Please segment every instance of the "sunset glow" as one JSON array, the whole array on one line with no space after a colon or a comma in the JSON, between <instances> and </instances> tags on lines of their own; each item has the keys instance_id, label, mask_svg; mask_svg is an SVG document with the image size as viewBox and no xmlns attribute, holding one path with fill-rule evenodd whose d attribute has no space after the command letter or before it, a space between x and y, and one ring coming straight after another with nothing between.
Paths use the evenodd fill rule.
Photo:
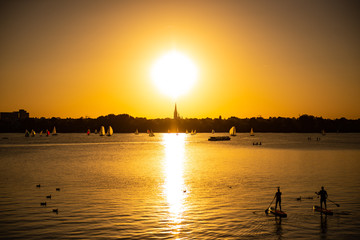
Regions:
<instances>
[{"instance_id":1,"label":"sunset glow","mask_svg":"<svg viewBox=\"0 0 360 240\"><path fill-rule=\"evenodd\" d=\"M360 117L360 108L356 106L360 99L359 43L360 39L358 3L331 1L325 5L316 1L297 2L283 1L275 3L271 1L188 1L184 2L170 1L111 1L106 4L96 1L77 2L69 1L48 1L44 4L23 1L18 4L10 0L2 4L0 17L2 37L0 48L0 109L5 112L26 109L32 117L98 117L102 115L125 113L135 117L164 118L172 116L174 98L178 104L183 118L230 117L295 117L306 114L328 118L347 118L356 119Z\"/></svg>"}]
</instances>

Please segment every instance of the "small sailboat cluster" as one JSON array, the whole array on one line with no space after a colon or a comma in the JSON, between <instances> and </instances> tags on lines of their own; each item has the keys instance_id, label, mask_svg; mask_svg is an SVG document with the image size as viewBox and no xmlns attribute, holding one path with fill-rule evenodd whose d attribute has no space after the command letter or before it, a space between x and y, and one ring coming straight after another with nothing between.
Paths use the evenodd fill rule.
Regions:
<instances>
[{"instance_id":1,"label":"small sailboat cluster","mask_svg":"<svg viewBox=\"0 0 360 240\"><path fill-rule=\"evenodd\" d=\"M99 136L106 136L104 135L108 136L112 136L113 134L113 130L111 126L109 126L107 131L105 133L105 127L103 126L102 125L99 132Z\"/></svg>"},{"instance_id":2,"label":"small sailboat cluster","mask_svg":"<svg viewBox=\"0 0 360 240\"><path fill-rule=\"evenodd\" d=\"M36 134L35 130L32 129L30 133L26 128L25 133L25 135L23 136L28 137L35 137L36 135ZM46 136L51 136L49 135L57 136L56 128L55 125L51 134L50 132L47 128L46 130L45 133L46 131ZM43 133L43 131L42 129L39 133L40 138L41 137Z\"/></svg>"}]
</instances>

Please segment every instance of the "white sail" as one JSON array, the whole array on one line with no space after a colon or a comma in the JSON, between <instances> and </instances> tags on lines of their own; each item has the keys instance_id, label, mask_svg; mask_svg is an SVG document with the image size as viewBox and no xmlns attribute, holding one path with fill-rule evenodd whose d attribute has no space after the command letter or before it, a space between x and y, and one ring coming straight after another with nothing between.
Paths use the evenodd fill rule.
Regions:
<instances>
[{"instance_id":1,"label":"white sail","mask_svg":"<svg viewBox=\"0 0 360 240\"><path fill-rule=\"evenodd\" d=\"M99 133L100 136L104 136L105 134L105 130L104 126L101 126Z\"/></svg>"},{"instance_id":2,"label":"white sail","mask_svg":"<svg viewBox=\"0 0 360 240\"><path fill-rule=\"evenodd\" d=\"M232 136L236 136L236 129L234 125L229 131L229 134Z\"/></svg>"},{"instance_id":3,"label":"white sail","mask_svg":"<svg viewBox=\"0 0 360 240\"><path fill-rule=\"evenodd\" d=\"M252 127L250 131L250 136L254 136L254 132Z\"/></svg>"},{"instance_id":4,"label":"white sail","mask_svg":"<svg viewBox=\"0 0 360 240\"><path fill-rule=\"evenodd\" d=\"M108 136L112 136L113 134L113 130L111 126L109 126L109 127L106 134Z\"/></svg>"},{"instance_id":5,"label":"white sail","mask_svg":"<svg viewBox=\"0 0 360 240\"><path fill-rule=\"evenodd\" d=\"M52 135L57 135L56 129L55 125L52 132Z\"/></svg>"}]
</instances>

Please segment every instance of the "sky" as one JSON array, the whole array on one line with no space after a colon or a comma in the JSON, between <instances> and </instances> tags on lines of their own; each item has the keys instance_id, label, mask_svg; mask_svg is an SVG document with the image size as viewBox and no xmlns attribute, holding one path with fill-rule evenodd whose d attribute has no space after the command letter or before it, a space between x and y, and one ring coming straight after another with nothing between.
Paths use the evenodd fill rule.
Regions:
<instances>
[{"instance_id":1,"label":"sky","mask_svg":"<svg viewBox=\"0 0 360 240\"><path fill-rule=\"evenodd\" d=\"M360 2L346 0L250 1L95 1L89 0L57 1L1 1L0 2L0 112L24 109L30 112L30 117L97 117L102 115L127 113L135 117L158 118L172 117L175 103L181 116L185 118L244 117L296 117L305 114L334 119L344 117L351 119L360 119L360 13ZM160 91L151 79L151 68L158 59L174 49L190 58L197 67L197 80L190 90L175 100Z\"/></svg>"}]
</instances>

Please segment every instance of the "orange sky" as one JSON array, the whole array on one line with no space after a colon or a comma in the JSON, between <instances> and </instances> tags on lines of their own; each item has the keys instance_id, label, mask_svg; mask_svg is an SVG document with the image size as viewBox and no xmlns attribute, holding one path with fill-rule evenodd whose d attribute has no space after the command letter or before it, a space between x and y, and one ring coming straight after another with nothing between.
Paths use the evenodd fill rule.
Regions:
<instances>
[{"instance_id":1,"label":"orange sky","mask_svg":"<svg viewBox=\"0 0 360 240\"><path fill-rule=\"evenodd\" d=\"M150 69L156 60L170 50L175 49L185 54L194 61L198 68L198 79L196 85L186 94L177 99L178 109L182 117L242 117L272 116L297 117L303 113L330 118L360 118L360 15L360 3L355 1L150 1L60 1L1 1L0 9L0 111L14 111L24 107L32 117L97 117L101 115L127 113L136 117L159 118L172 117L174 101L156 88L150 78Z\"/></svg>"}]
</instances>

